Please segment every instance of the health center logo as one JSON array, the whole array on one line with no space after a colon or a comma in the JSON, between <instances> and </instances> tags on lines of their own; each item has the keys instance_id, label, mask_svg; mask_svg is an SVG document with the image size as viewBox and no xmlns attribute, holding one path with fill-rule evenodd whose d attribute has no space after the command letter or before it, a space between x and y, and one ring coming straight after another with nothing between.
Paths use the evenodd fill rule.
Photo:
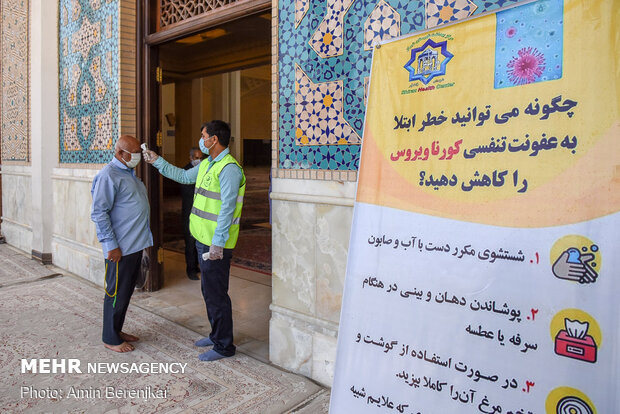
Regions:
<instances>
[{"instance_id":1,"label":"health center logo","mask_svg":"<svg viewBox=\"0 0 620 414\"><path fill-rule=\"evenodd\" d=\"M414 81L419 80L426 85L435 77L446 75L446 66L453 56L447 49L447 40L439 42L428 39L422 46L411 50L411 59L403 66L409 73L409 81Z\"/></svg>"}]
</instances>

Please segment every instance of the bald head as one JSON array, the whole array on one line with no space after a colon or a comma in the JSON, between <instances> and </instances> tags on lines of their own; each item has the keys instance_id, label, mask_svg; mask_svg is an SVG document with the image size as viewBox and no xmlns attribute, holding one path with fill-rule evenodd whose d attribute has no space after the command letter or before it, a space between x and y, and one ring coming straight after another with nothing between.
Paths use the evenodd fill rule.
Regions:
<instances>
[{"instance_id":1,"label":"bald head","mask_svg":"<svg viewBox=\"0 0 620 414\"><path fill-rule=\"evenodd\" d=\"M140 143L135 137L128 135L122 135L117 141L115 145L115 155L114 155L117 159L125 164L131 160L131 154L139 153L141 152Z\"/></svg>"},{"instance_id":2,"label":"bald head","mask_svg":"<svg viewBox=\"0 0 620 414\"><path fill-rule=\"evenodd\" d=\"M131 153L135 153L140 152L140 143L135 137L128 135L122 135L117 141L115 145L115 153L119 153L123 150L127 151Z\"/></svg>"}]
</instances>

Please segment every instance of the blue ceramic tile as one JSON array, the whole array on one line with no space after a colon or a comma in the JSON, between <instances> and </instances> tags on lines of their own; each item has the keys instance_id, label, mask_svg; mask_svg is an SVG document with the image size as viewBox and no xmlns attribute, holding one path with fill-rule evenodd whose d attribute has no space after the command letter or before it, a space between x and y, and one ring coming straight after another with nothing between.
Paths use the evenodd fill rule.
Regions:
<instances>
[{"instance_id":1,"label":"blue ceramic tile","mask_svg":"<svg viewBox=\"0 0 620 414\"><path fill-rule=\"evenodd\" d=\"M310 2L309 9L299 26L295 29L294 0L281 0L279 4L280 117L279 124L279 167L287 169L311 168L316 169L357 170L359 162L360 145L297 145L295 123L289 121L295 118L295 98L285 91L295 91L294 64L298 65L314 84L332 81L343 81L343 112L344 119L357 135L361 137L365 110L364 101L364 78L369 76L371 61L371 51L364 51L364 23L378 2L354 0L343 20L343 40L344 46L342 55L328 58L320 58L310 46L309 42L312 35L317 29L325 16L327 0L314 0ZM401 15L401 35L424 28L425 9L423 0L413 1L400 0L389 4ZM306 158L299 158L297 154L307 154Z\"/></svg>"},{"instance_id":2,"label":"blue ceramic tile","mask_svg":"<svg viewBox=\"0 0 620 414\"><path fill-rule=\"evenodd\" d=\"M74 1L68 0L60 0L61 16L59 32L59 65L60 163L107 163L113 156L113 146L119 134L119 76L118 1L95 2L99 7L93 8L91 1L85 0Z\"/></svg>"}]
</instances>

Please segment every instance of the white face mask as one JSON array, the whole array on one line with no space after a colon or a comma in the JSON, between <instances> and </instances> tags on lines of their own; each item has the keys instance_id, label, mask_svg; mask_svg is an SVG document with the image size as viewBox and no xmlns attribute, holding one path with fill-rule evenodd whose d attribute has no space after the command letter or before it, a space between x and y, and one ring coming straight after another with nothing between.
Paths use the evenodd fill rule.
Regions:
<instances>
[{"instance_id":1,"label":"white face mask","mask_svg":"<svg viewBox=\"0 0 620 414\"><path fill-rule=\"evenodd\" d=\"M193 166L197 166L199 163L200 165L201 159L193 159L195 160L191 160L192 167Z\"/></svg>"},{"instance_id":2,"label":"white face mask","mask_svg":"<svg viewBox=\"0 0 620 414\"><path fill-rule=\"evenodd\" d=\"M140 152L136 153L130 153L130 152L123 149L123 150L131 155L131 160L127 162L123 159L128 168L132 169L136 167L141 160L141 154Z\"/></svg>"}]
</instances>

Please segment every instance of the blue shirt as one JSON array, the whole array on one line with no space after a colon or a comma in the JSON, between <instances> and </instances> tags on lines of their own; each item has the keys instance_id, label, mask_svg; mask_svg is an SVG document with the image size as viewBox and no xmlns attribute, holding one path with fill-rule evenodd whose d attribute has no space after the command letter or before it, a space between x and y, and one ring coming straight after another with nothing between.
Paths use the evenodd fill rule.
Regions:
<instances>
[{"instance_id":1,"label":"blue shirt","mask_svg":"<svg viewBox=\"0 0 620 414\"><path fill-rule=\"evenodd\" d=\"M91 192L93 200L91 212L91 218L95 224L98 238L102 246L104 255L107 259L108 252L119 247L123 256L137 252L153 245L153 240L149 225L150 209L146 189L141 180L135 176L134 170L129 168L114 157L94 178Z\"/></svg>"},{"instance_id":2,"label":"blue shirt","mask_svg":"<svg viewBox=\"0 0 620 414\"><path fill-rule=\"evenodd\" d=\"M242 171L234 164L229 164L221 171L219 176L221 197L221 208L218 217L217 224L212 241L213 246L214 245L223 247L228 239L237 198L242 178ZM195 184L201 163L187 171L172 165L160 156L153 164L159 171L164 176L182 184ZM201 162L208 162L207 172L213 165L219 161L231 151L227 148L214 159L210 156Z\"/></svg>"}]
</instances>

